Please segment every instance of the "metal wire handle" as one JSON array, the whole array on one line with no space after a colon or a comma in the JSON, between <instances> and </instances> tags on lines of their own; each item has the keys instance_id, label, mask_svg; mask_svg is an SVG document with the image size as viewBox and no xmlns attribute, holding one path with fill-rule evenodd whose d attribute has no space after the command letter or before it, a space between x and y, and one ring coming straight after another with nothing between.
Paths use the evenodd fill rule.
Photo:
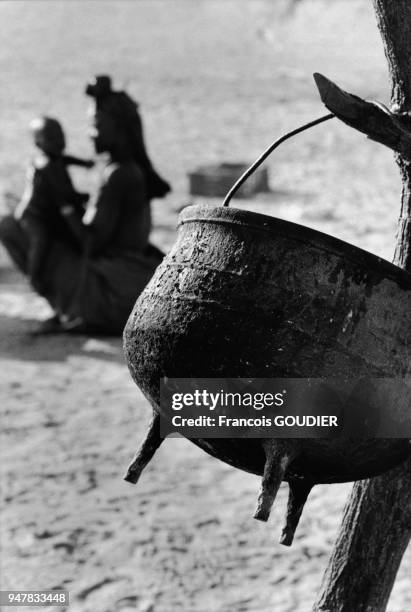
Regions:
<instances>
[{"instance_id":1,"label":"metal wire handle","mask_svg":"<svg viewBox=\"0 0 411 612\"><path fill-rule=\"evenodd\" d=\"M264 161L278 146L288 139L316 125L335 117L334 113L330 113L308 123L303 125L284 135L271 144L253 164L243 173L230 190L223 201L223 206L228 206L230 201L238 190L249 177Z\"/></svg>"}]
</instances>

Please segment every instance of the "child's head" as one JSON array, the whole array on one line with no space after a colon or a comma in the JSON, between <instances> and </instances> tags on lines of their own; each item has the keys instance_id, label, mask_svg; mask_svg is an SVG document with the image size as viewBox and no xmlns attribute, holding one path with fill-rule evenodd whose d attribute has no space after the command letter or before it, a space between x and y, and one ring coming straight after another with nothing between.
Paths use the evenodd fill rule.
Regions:
<instances>
[{"instance_id":1,"label":"child's head","mask_svg":"<svg viewBox=\"0 0 411 612\"><path fill-rule=\"evenodd\" d=\"M61 124L56 119L48 117L40 117L33 120L30 124L30 128L33 134L35 145L45 153L54 156L62 154L65 148L65 136Z\"/></svg>"}]
</instances>

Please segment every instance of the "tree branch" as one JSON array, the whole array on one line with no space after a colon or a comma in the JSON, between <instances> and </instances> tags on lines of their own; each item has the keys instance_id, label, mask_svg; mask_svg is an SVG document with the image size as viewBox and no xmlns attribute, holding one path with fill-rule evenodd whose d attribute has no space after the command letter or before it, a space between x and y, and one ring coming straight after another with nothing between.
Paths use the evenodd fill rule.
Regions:
<instances>
[{"instance_id":1,"label":"tree branch","mask_svg":"<svg viewBox=\"0 0 411 612\"><path fill-rule=\"evenodd\" d=\"M365 100L341 89L334 83L319 73L315 73L314 78L320 93L321 98L326 107L341 120L348 125L366 134L369 138L386 146L398 153L411 162L411 131L406 128L407 121L401 115L397 116L382 104L377 102Z\"/></svg>"}]
</instances>

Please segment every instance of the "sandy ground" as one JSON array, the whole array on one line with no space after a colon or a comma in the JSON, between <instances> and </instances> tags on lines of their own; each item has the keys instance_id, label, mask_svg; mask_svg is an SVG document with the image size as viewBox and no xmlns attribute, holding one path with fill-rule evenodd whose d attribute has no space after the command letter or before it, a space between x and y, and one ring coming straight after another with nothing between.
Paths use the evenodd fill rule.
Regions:
<instances>
[{"instance_id":1,"label":"sandy ground","mask_svg":"<svg viewBox=\"0 0 411 612\"><path fill-rule=\"evenodd\" d=\"M121 477L150 418L149 406L131 380L123 359L120 339L76 338L33 338L27 332L48 313L47 305L33 294L22 278L5 267L0 270L1 490L1 588L6 589L67 588L71 594L70 612L175 612L304 612L311 609L351 485L316 488L309 500L292 549L277 545L286 499L285 485L268 525L251 519L259 484L256 477L231 469L183 440L167 440L135 488ZM216 1L98 2L36 2L0 3L0 19L4 25L0 55L1 107L5 117L0 177L2 190L20 193L29 150L26 125L39 110L61 116L68 127L71 151L88 154L83 85L92 73L109 71L142 102L147 134L157 167L173 182L174 192L165 202L154 202L154 242L166 250L173 242L178 209L193 198L187 194L187 171L207 161L252 160L274 137L324 112L310 78L313 71L321 71L352 91L387 101L388 91L384 59L371 9L366 2L308 2L290 14L285 3ZM315 227L361 246L389 259L392 255L400 186L390 153L334 121L288 144L269 164L272 193L237 205ZM389 612L405 612L411 609L411 553L406 553L389 606ZM78 184L92 184L95 178L77 174Z\"/></svg>"},{"instance_id":2,"label":"sandy ground","mask_svg":"<svg viewBox=\"0 0 411 612\"><path fill-rule=\"evenodd\" d=\"M135 488L121 478L150 418L148 403L132 383L124 363L120 339L76 338L33 338L28 335L34 320L47 314L47 306L29 290L15 274L4 274L0 310L2 376L1 395L1 472L2 492L1 573L3 589L67 588L71 595L70 612L115 612L119 611L160 612L182 611L193 612L304 612L310 609L340 522L342 508L351 484L316 487L307 505L292 549L277 544L286 503L287 485L283 486L268 525L251 519L259 486L258 478L235 470L212 458L182 439L167 439ZM409 551L399 573L389 612L404 612L411 608L409 583L411 558Z\"/></svg>"}]
</instances>

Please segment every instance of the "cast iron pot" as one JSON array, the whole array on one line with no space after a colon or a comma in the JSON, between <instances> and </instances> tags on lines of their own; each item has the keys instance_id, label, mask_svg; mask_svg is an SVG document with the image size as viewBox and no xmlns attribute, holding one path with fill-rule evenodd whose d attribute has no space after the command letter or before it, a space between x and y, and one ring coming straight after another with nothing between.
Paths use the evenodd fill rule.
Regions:
<instances>
[{"instance_id":1,"label":"cast iron pot","mask_svg":"<svg viewBox=\"0 0 411 612\"><path fill-rule=\"evenodd\" d=\"M137 301L124 331L125 353L132 377L150 402L155 415L146 439L130 467L126 479L135 482L159 445L160 383L161 378L357 378L366 377L403 379L411 373L411 275L386 261L340 240L294 223L243 210L204 206L187 207L181 214L177 241ZM290 544L305 501L313 484L351 481L374 476L392 468L411 454L409 439L218 439L192 439L193 443L212 455L238 468L263 476L262 487L255 517L266 521L281 481L286 479L291 487L286 525L282 538L283 544ZM393 411L397 410L398 397L394 392L388 400Z\"/></svg>"}]
</instances>

